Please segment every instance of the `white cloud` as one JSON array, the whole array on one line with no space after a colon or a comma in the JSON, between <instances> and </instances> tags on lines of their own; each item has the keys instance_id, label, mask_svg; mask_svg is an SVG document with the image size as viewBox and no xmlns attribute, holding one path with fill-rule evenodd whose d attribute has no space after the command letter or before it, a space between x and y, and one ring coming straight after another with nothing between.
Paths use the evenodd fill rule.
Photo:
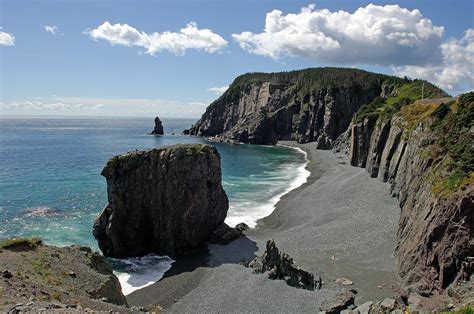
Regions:
<instances>
[{"instance_id":1,"label":"white cloud","mask_svg":"<svg viewBox=\"0 0 474 314\"><path fill-rule=\"evenodd\" d=\"M16 101L5 104L2 103L2 108L7 109L25 111L31 111L52 110L57 111L57 110L61 111L68 110L96 110L100 109L105 105L101 104L92 104L64 103L58 102L46 103L38 101L29 101L19 102Z\"/></svg>"},{"instance_id":2,"label":"white cloud","mask_svg":"<svg viewBox=\"0 0 474 314\"><path fill-rule=\"evenodd\" d=\"M53 25L51 26L45 25L44 28L45 31L51 33L51 34L56 36L57 34L58 36L58 27Z\"/></svg>"},{"instance_id":3,"label":"white cloud","mask_svg":"<svg viewBox=\"0 0 474 314\"><path fill-rule=\"evenodd\" d=\"M157 114L161 116L168 117L198 118L206 108L208 103L192 101L176 101L155 99L139 98L93 98L71 97L56 97L38 97L30 100L22 101L0 102L0 114L9 115L50 115L73 116L138 116L151 117Z\"/></svg>"},{"instance_id":4,"label":"white cloud","mask_svg":"<svg viewBox=\"0 0 474 314\"><path fill-rule=\"evenodd\" d=\"M394 69L395 73L399 75L405 75L414 78L421 78L436 83L442 88L452 92L458 93L474 89L474 29L468 29L460 40L452 38L439 46L442 52L443 60L438 65L418 66L401 66Z\"/></svg>"},{"instance_id":5,"label":"white cloud","mask_svg":"<svg viewBox=\"0 0 474 314\"><path fill-rule=\"evenodd\" d=\"M222 94L227 90L229 86L223 86L221 87L211 87L207 89L207 91L212 92L216 94Z\"/></svg>"},{"instance_id":6,"label":"white cloud","mask_svg":"<svg viewBox=\"0 0 474 314\"><path fill-rule=\"evenodd\" d=\"M442 56L439 49L444 31L443 27L434 26L430 20L424 17L419 10L410 10L394 5L381 6L370 4L351 13L344 11L332 12L326 9L317 10L314 4L302 9L300 13L284 15L280 10L274 10L266 15L264 32L260 33L245 32L231 35L239 44L241 48L253 54L260 55L276 59L287 56L310 58L322 62L337 64L375 64L384 66L391 65L417 65L435 62Z\"/></svg>"},{"instance_id":7,"label":"white cloud","mask_svg":"<svg viewBox=\"0 0 474 314\"><path fill-rule=\"evenodd\" d=\"M199 29L195 22L191 22L178 32L171 32L167 31L160 33L156 32L152 33L146 33L126 24L111 24L107 21L101 25L94 29L89 29L84 32L96 40L100 39L108 41L111 45L136 46L145 48L147 54L154 55L159 52L165 50L178 55L184 55L187 49L202 50L209 53L213 53L223 50L227 45L227 41L217 34L208 29Z\"/></svg>"},{"instance_id":8,"label":"white cloud","mask_svg":"<svg viewBox=\"0 0 474 314\"><path fill-rule=\"evenodd\" d=\"M14 46L15 44L15 38L12 34L0 31L0 46Z\"/></svg>"}]
</instances>

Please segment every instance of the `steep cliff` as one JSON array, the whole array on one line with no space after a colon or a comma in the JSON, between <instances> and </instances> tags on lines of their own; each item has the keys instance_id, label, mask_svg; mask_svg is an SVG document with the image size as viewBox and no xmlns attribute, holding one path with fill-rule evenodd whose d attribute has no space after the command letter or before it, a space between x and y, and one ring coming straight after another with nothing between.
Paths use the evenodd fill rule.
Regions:
<instances>
[{"instance_id":1,"label":"steep cliff","mask_svg":"<svg viewBox=\"0 0 474 314\"><path fill-rule=\"evenodd\" d=\"M186 253L201 246L209 240L213 231L224 222L228 208L228 200L221 184L220 156L215 147L208 145L177 145L146 151L131 152L125 155L113 157L107 164L102 173L107 180L108 204L95 222L93 232L104 255L121 258L126 257L141 256L151 253L175 257Z\"/></svg>"},{"instance_id":2,"label":"steep cliff","mask_svg":"<svg viewBox=\"0 0 474 314\"><path fill-rule=\"evenodd\" d=\"M390 85L403 83L403 79L368 72L356 69L334 68L315 68L297 71L274 73L251 73L239 76L222 96L211 104L201 118L190 130L190 135L212 137L216 140L260 144L273 144L280 140L295 140L301 143L317 141L318 147L323 149L330 148L338 136L346 130L354 114L363 105L372 102L377 96L390 91Z\"/></svg>"},{"instance_id":3,"label":"steep cliff","mask_svg":"<svg viewBox=\"0 0 474 314\"><path fill-rule=\"evenodd\" d=\"M350 128L350 136L341 137L340 142L350 141L350 161L353 166L365 167L370 176L391 183L392 194L399 199L401 213L398 234L397 258L399 272L405 283L414 287L420 292L429 294L436 290L441 290L460 280L469 280L474 264L474 106L474 92L460 96L456 102L452 99L424 100L401 106L388 116L380 108L387 108L387 103L377 107L377 111L362 113Z\"/></svg>"}]
</instances>

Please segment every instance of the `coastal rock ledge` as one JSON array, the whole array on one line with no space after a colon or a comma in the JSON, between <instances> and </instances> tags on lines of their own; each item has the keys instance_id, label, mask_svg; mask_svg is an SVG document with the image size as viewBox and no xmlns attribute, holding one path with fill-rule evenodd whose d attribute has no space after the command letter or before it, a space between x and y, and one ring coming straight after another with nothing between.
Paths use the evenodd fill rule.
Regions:
<instances>
[{"instance_id":1,"label":"coastal rock ledge","mask_svg":"<svg viewBox=\"0 0 474 314\"><path fill-rule=\"evenodd\" d=\"M122 258L140 256L152 253L174 257L185 254L202 246L209 240L213 231L224 222L228 209L228 199L221 185L220 155L214 146L199 144L180 144L153 150L131 152L120 156L116 156L109 160L102 172L107 181L108 204L94 223L93 232L101 250L106 256Z\"/></svg>"}]
</instances>

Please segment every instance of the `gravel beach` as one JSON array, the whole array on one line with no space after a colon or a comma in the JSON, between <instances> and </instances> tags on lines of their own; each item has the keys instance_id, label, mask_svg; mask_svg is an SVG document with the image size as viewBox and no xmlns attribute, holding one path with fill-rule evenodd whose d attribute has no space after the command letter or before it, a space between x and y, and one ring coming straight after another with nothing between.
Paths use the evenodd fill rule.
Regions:
<instances>
[{"instance_id":1,"label":"gravel beach","mask_svg":"<svg viewBox=\"0 0 474 314\"><path fill-rule=\"evenodd\" d=\"M283 141L281 145L290 145L299 147L307 152L308 163L307 168L311 173L306 183L283 196L271 215L258 221L257 227L248 231L239 239L225 246L209 244L209 254L179 259L161 281L126 296L130 305L160 304L168 312L260 312L318 312L320 304L345 288L334 281L342 276L354 282L350 287L358 291L356 303L395 296L398 286L394 253L396 244L396 235L400 210L397 201L389 196L389 186L376 179L371 179L364 169L352 167L344 160L338 158L330 151L317 151L314 143L299 144ZM240 261L248 261L263 253L266 241L273 238L280 250L289 254L297 265L321 277L324 282L322 290L308 291L288 286L283 280L269 280L265 274L253 274L252 270L240 265Z\"/></svg>"}]
</instances>

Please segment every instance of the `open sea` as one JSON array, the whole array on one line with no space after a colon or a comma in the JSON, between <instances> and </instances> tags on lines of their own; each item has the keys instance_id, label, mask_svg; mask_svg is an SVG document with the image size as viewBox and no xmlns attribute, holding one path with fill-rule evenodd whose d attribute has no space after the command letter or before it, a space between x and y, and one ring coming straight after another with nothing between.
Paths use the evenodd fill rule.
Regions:
<instances>
[{"instance_id":1,"label":"open sea","mask_svg":"<svg viewBox=\"0 0 474 314\"><path fill-rule=\"evenodd\" d=\"M205 139L178 135L196 121L188 119L162 119L166 135L162 136L147 135L154 127L154 118L49 118L0 117L0 239L18 236L32 236L41 237L45 243L62 246L74 244L85 245L99 250L91 231L94 219L107 203L106 183L100 172L110 158L128 151L148 149L179 143L205 143ZM309 173L305 169L306 159L303 152L293 148L236 144L210 143L216 146L221 156L223 186L229 198L230 206L226 222L231 226L243 222L254 228L257 220L270 214L282 195L304 183ZM170 267L173 261L167 257L149 256L140 258L113 261L118 276L125 294L159 280Z\"/></svg>"}]
</instances>

